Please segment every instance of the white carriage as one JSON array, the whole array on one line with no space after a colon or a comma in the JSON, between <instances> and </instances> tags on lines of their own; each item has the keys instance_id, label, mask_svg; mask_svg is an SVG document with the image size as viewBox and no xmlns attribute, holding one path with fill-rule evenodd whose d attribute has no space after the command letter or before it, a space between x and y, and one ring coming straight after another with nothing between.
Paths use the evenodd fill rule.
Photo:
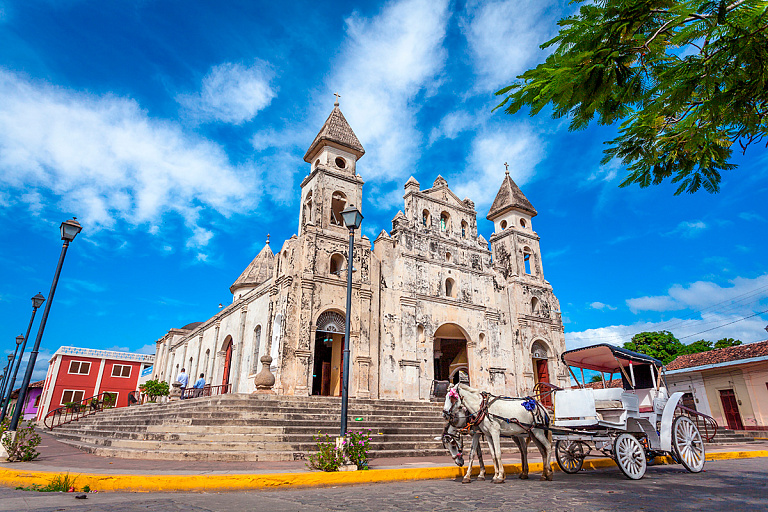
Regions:
<instances>
[{"instance_id":1,"label":"white carriage","mask_svg":"<svg viewBox=\"0 0 768 512\"><path fill-rule=\"evenodd\" d=\"M554 390L554 421L552 430L557 463L565 473L576 473L581 469L585 458L594 451L612 458L629 479L640 479L645 474L648 462L659 456L669 455L691 472L702 471L705 460L705 447L699 426L704 430L706 438L710 440L716 431L716 424L712 418L685 407L680 403L683 393L668 395L662 362L649 356L604 344L564 352L562 356L579 388ZM602 373L602 387L592 388L584 384L584 369ZM622 381L622 388L605 387L617 372ZM574 369L581 371L581 384L578 378Z\"/></svg>"}]
</instances>

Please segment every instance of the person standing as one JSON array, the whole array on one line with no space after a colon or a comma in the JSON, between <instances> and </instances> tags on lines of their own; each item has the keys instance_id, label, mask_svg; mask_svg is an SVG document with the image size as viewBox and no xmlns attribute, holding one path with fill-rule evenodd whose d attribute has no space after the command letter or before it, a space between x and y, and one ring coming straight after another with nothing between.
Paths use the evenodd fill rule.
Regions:
<instances>
[{"instance_id":1,"label":"person standing","mask_svg":"<svg viewBox=\"0 0 768 512\"><path fill-rule=\"evenodd\" d=\"M176 380L181 384L181 399L185 399L185 391L189 383L189 379L188 374L185 373L185 369L182 367L181 371Z\"/></svg>"}]
</instances>

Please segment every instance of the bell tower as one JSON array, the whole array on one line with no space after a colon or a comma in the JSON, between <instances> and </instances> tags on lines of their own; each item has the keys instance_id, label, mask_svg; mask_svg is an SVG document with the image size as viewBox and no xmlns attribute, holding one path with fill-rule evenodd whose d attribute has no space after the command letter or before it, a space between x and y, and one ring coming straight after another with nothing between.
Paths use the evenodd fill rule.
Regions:
<instances>
[{"instance_id":1,"label":"bell tower","mask_svg":"<svg viewBox=\"0 0 768 512\"><path fill-rule=\"evenodd\" d=\"M357 137L349 125L339 107L338 93L333 109L304 156L304 161L311 165L310 172L301 185L302 191L300 219L298 232L301 236L306 230L306 226L311 225L320 230L332 230L341 229L340 233L346 233L340 213L343 209L352 204L361 209L363 180L356 173L356 162L364 155L365 151Z\"/></svg>"},{"instance_id":2,"label":"bell tower","mask_svg":"<svg viewBox=\"0 0 768 512\"><path fill-rule=\"evenodd\" d=\"M508 281L514 277L533 282L544 282L541 260L538 235L532 230L532 218L536 216L537 212L533 206L509 175L508 164L505 163L505 177L486 218L494 223L494 232L490 239L494 265Z\"/></svg>"}]
</instances>

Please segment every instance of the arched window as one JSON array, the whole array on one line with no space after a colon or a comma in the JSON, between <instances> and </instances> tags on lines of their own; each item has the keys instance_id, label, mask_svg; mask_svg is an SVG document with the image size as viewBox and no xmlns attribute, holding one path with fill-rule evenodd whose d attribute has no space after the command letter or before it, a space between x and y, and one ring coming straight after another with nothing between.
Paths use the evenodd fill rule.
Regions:
<instances>
[{"instance_id":1,"label":"arched window","mask_svg":"<svg viewBox=\"0 0 768 512\"><path fill-rule=\"evenodd\" d=\"M210 360L210 349L207 349L205 355L203 368L202 366L202 372L204 372L207 376L210 373L208 368ZM210 375L207 380L210 384Z\"/></svg>"},{"instance_id":2,"label":"arched window","mask_svg":"<svg viewBox=\"0 0 768 512\"><path fill-rule=\"evenodd\" d=\"M262 329L259 324L254 330L253 351L253 373L257 373L258 369L259 360L260 344L261 333Z\"/></svg>"},{"instance_id":3,"label":"arched window","mask_svg":"<svg viewBox=\"0 0 768 512\"><path fill-rule=\"evenodd\" d=\"M430 216L429 211L425 209L422 213L422 225L425 227L429 227L430 223Z\"/></svg>"},{"instance_id":4,"label":"arched window","mask_svg":"<svg viewBox=\"0 0 768 512\"><path fill-rule=\"evenodd\" d=\"M425 343L425 330L423 326L424 325L419 324L417 328L418 341L421 343Z\"/></svg>"},{"instance_id":5,"label":"arched window","mask_svg":"<svg viewBox=\"0 0 768 512\"><path fill-rule=\"evenodd\" d=\"M527 224L525 219L521 218L520 221L520 223L521 227L526 228Z\"/></svg>"},{"instance_id":6,"label":"arched window","mask_svg":"<svg viewBox=\"0 0 768 512\"><path fill-rule=\"evenodd\" d=\"M339 191L337 191L332 194L331 207L331 216L330 221L331 225L343 226L343 220L341 214L341 212L345 209L347 200L345 194Z\"/></svg>"},{"instance_id":7,"label":"arched window","mask_svg":"<svg viewBox=\"0 0 768 512\"><path fill-rule=\"evenodd\" d=\"M500 224L501 229L503 230L507 228L507 222L506 220L502 220Z\"/></svg>"},{"instance_id":8,"label":"arched window","mask_svg":"<svg viewBox=\"0 0 768 512\"><path fill-rule=\"evenodd\" d=\"M335 253L337 254L333 254L330 260L330 274L339 275L342 269L344 262L344 258L341 254Z\"/></svg>"},{"instance_id":9,"label":"arched window","mask_svg":"<svg viewBox=\"0 0 768 512\"><path fill-rule=\"evenodd\" d=\"M532 297L531 302L531 314L534 315L538 315L539 313L539 302L538 298L534 297Z\"/></svg>"},{"instance_id":10,"label":"arched window","mask_svg":"<svg viewBox=\"0 0 768 512\"><path fill-rule=\"evenodd\" d=\"M466 221L462 221L461 224L461 234L462 238L466 238L467 234L467 230L468 226Z\"/></svg>"},{"instance_id":11,"label":"arched window","mask_svg":"<svg viewBox=\"0 0 768 512\"><path fill-rule=\"evenodd\" d=\"M450 228L450 215L446 212L442 212L440 218L440 225L441 231L446 232L448 232Z\"/></svg>"},{"instance_id":12,"label":"arched window","mask_svg":"<svg viewBox=\"0 0 768 512\"><path fill-rule=\"evenodd\" d=\"M451 278L447 278L445 282L445 295L449 297L456 297L456 290L455 281Z\"/></svg>"},{"instance_id":13,"label":"arched window","mask_svg":"<svg viewBox=\"0 0 768 512\"><path fill-rule=\"evenodd\" d=\"M532 272L532 265L531 260L532 252L530 248L526 246L523 250L524 264L525 273L531 276Z\"/></svg>"}]
</instances>

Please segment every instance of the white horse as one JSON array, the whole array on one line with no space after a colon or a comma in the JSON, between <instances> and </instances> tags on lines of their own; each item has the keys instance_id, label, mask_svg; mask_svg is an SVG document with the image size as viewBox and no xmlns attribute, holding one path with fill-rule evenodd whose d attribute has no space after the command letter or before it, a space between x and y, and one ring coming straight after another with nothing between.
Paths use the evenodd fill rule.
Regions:
<instances>
[{"instance_id":1,"label":"white horse","mask_svg":"<svg viewBox=\"0 0 768 512\"><path fill-rule=\"evenodd\" d=\"M460 383L449 388L444 404L443 413L450 423L454 423L467 414L463 410L469 414L468 421L486 437L494 463L495 474L492 483L503 483L506 478L501 455L500 440L501 436L514 438L520 448L523 470L519 478L528 478L527 450L522 444L522 439L530 435L542 455L543 463L543 474L540 480L552 480L552 470L550 465L551 453L551 443L544 427L548 426L548 417L536 408L531 412L522 404L528 400L521 398L501 398L482 393L478 390L464 384Z\"/></svg>"},{"instance_id":2,"label":"white horse","mask_svg":"<svg viewBox=\"0 0 768 512\"><path fill-rule=\"evenodd\" d=\"M450 422L446 424L441 440L444 446L452 457L457 466L464 467L463 448L463 438L461 432L462 427L458 428ZM479 480L485 480L485 466L480 445L480 440L482 433L477 430L471 430L472 441L469 456L468 467L462 483L470 483L475 454L477 454L480 471L477 478ZM466 425L466 419L463 424Z\"/></svg>"}]
</instances>

